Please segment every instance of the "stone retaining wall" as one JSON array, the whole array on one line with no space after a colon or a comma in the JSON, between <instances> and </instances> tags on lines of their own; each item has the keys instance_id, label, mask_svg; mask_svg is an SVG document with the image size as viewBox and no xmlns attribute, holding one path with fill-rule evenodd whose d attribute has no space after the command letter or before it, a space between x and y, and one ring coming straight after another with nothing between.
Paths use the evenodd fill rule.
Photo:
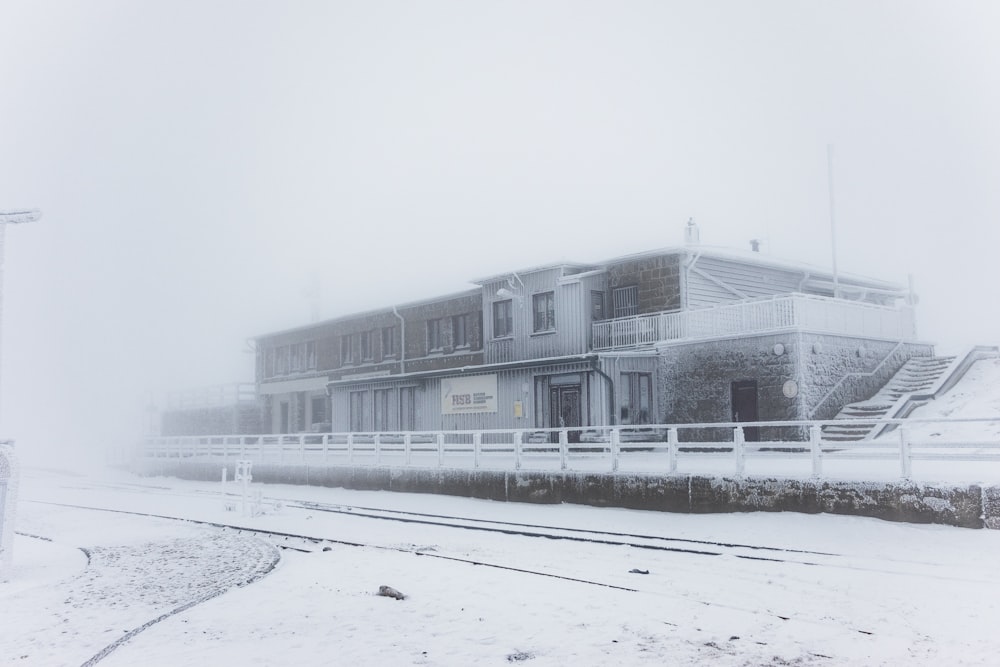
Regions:
<instances>
[{"instance_id":1,"label":"stone retaining wall","mask_svg":"<svg viewBox=\"0 0 1000 667\"><path fill-rule=\"evenodd\" d=\"M659 474L465 470L453 469L255 464L252 471L253 482L321 486L361 490L380 490L413 493L431 493L509 502L564 503L682 513L705 513L771 511L841 514L915 523L935 523L963 527L1000 529L1000 486L922 484L910 482L829 481L806 479L717 477L685 474L665 475ZM222 464L199 461L147 460L137 463L136 472L148 475L166 475L186 479L214 481L221 479ZM235 464L229 463L228 479L233 478Z\"/></svg>"}]
</instances>

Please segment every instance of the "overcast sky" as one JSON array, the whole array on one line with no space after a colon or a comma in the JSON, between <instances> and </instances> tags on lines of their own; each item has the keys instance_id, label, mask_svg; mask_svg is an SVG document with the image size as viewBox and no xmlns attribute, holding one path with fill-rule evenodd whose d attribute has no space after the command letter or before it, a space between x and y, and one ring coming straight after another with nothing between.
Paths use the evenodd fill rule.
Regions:
<instances>
[{"instance_id":1,"label":"overcast sky","mask_svg":"<svg viewBox=\"0 0 1000 667\"><path fill-rule=\"evenodd\" d=\"M764 238L764 252L829 268L831 259L826 145L833 145L839 269L903 283L914 274L920 335L942 347L1000 343L1000 223L1000 2L619 1L285 2L150 0L0 0L0 209L39 207L45 215L38 223L7 228L3 313L2 435L38 452L55 443L104 444L128 440L143 427L140 407L150 392L253 379L246 337L309 322L308 284L316 276L323 282L322 316L329 317L462 289L475 277L558 260L593 261L682 242L684 222L693 216L707 244L747 248L750 238Z\"/></svg>"}]
</instances>

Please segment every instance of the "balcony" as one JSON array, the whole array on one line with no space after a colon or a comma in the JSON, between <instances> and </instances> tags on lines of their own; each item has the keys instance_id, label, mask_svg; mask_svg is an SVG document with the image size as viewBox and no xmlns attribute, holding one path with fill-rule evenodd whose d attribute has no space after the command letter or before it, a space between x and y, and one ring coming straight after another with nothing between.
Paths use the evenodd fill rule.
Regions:
<instances>
[{"instance_id":1,"label":"balcony","mask_svg":"<svg viewBox=\"0 0 1000 667\"><path fill-rule=\"evenodd\" d=\"M814 332L893 340L914 340L916 335L912 308L906 307L889 307L812 295L791 294L726 304L687 311L656 313L605 320L593 324L593 347L595 351L642 347L661 342L682 341L767 333L788 330L806 330Z\"/></svg>"}]
</instances>

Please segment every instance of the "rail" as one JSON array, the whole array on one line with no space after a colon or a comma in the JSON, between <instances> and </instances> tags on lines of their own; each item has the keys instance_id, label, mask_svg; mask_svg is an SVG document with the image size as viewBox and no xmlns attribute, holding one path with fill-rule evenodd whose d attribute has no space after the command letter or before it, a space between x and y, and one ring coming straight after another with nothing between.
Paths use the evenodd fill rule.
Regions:
<instances>
[{"instance_id":1,"label":"rail","mask_svg":"<svg viewBox=\"0 0 1000 667\"><path fill-rule=\"evenodd\" d=\"M914 462L936 462L932 474L942 471L947 464L975 463L1000 461L1000 418L939 420L883 419L877 423L897 427L882 437L854 442L824 441L821 427L826 424L872 423L876 420L856 420L654 425L638 427L588 427L568 429L498 430L419 432L237 435L159 437L147 439L139 450L140 457L227 463L245 459L260 464L299 465L409 466L439 468L668 473L704 471L734 476L761 475L855 478L872 475L911 478Z\"/></svg>"},{"instance_id":2,"label":"rail","mask_svg":"<svg viewBox=\"0 0 1000 667\"><path fill-rule=\"evenodd\" d=\"M593 323L593 349L598 350L638 347L659 342L684 341L741 334L762 333L792 329L805 329L821 333L854 335L891 340L915 340L915 331L912 310L907 307L889 307L805 294L792 294L743 301L684 311L654 313L606 320Z\"/></svg>"}]
</instances>

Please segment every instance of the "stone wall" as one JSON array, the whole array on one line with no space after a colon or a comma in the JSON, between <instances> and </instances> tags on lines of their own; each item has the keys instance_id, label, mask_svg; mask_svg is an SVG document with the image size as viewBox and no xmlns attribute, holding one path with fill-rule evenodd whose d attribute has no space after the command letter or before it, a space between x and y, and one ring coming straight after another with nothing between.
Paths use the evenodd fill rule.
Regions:
<instances>
[{"instance_id":1,"label":"stone wall","mask_svg":"<svg viewBox=\"0 0 1000 667\"><path fill-rule=\"evenodd\" d=\"M511 502L564 503L677 513L721 513L763 511L786 511L861 516L912 523L933 523L972 528L1000 528L1000 487L920 484L909 482L828 481L807 479L714 477L684 474L662 475L648 474L470 470L421 468L328 466L257 464L252 471L254 483L303 484L361 490L377 490L416 493L428 493ZM217 482L224 464L147 458L138 465L136 472ZM230 479L234 473L234 463L227 464Z\"/></svg>"},{"instance_id":2,"label":"stone wall","mask_svg":"<svg viewBox=\"0 0 1000 667\"><path fill-rule=\"evenodd\" d=\"M802 376L799 384L804 406L803 419L832 419L847 404L869 398L885 385L907 360L914 357L933 356L933 347L929 345L876 340L851 337L814 334L801 334Z\"/></svg>"},{"instance_id":3,"label":"stone wall","mask_svg":"<svg viewBox=\"0 0 1000 667\"><path fill-rule=\"evenodd\" d=\"M614 289L620 287L637 286L639 314L680 309L681 305L680 266L680 256L676 254L669 254L626 261L610 266L607 273L608 279L609 297L607 301L609 309L609 316L613 315L613 302L610 297Z\"/></svg>"},{"instance_id":4,"label":"stone wall","mask_svg":"<svg viewBox=\"0 0 1000 667\"><path fill-rule=\"evenodd\" d=\"M782 391L785 381L797 379L799 339L793 333L701 342L664 347L659 350L658 389L660 423L694 423L727 422L732 419L731 387L734 381L755 380L758 387L758 417L762 422L802 419L801 400L797 397L787 398ZM780 345L780 354L776 354L776 345Z\"/></svg>"}]
</instances>

